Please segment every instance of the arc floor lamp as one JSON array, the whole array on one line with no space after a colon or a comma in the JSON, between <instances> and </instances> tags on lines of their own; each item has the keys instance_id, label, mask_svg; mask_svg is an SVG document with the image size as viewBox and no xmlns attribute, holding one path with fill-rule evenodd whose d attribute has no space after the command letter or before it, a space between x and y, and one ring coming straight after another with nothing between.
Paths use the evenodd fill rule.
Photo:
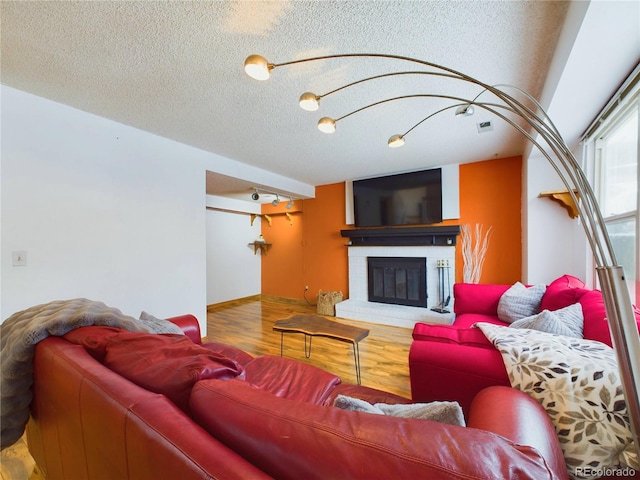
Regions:
<instances>
[{"instance_id":1,"label":"arc floor lamp","mask_svg":"<svg viewBox=\"0 0 640 480\"><path fill-rule=\"evenodd\" d=\"M312 111L317 110L321 99L350 87L378 78L397 75L425 75L443 77L476 85L482 91L472 99L428 93L384 99L356 110L336 119L324 117L319 120L318 127L321 131L328 133L335 131L337 123L343 119L368 108L387 102L409 97L431 97L451 100L450 105L429 115L402 134L393 135L388 142L389 147L398 147L404 144L406 136L428 119L447 110L456 108L455 115L472 115L475 108L481 108L494 114L514 127L530 141L549 162L562 180L577 207L579 215L594 257L619 368L636 450L640 457L640 404L639 400L640 382L640 342L631 301L623 269L617 262L596 197L580 165L545 111L533 97L516 87L505 85L489 85L469 76L441 65L405 56L369 53L356 53L311 57L278 64L269 62L261 55L250 55L245 61L244 67L247 74L258 80L266 80L275 68L310 62L334 59L391 59L419 65L421 70L393 72L366 78L340 87L322 95L306 92L300 98L300 107ZM522 101L507 93L504 89L514 89ZM481 96L490 97L492 101L480 101ZM519 120L526 122L524 127Z\"/></svg>"}]
</instances>

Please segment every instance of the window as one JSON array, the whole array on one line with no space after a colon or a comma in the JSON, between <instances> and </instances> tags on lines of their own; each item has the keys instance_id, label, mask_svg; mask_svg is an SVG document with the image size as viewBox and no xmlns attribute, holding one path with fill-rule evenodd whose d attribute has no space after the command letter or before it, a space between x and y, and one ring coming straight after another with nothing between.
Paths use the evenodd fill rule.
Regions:
<instances>
[{"instance_id":1,"label":"window","mask_svg":"<svg viewBox=\"0 0 640 480\"><path fill-rule=\"evenodd\" d=\"M638 83L627 82L626 95L623 99L620 95L615 98L615 107L609 109L606 116L598 120L599 127L587 138L587 142L592 142L595 148L595 188L618 264L623 267L633 303L640 299L640 284L638 280L640 265L639 228L640 228L638 184L639 180L638 160L640 149L639 139L640 91Z\"/></svg>"}]
</instances>

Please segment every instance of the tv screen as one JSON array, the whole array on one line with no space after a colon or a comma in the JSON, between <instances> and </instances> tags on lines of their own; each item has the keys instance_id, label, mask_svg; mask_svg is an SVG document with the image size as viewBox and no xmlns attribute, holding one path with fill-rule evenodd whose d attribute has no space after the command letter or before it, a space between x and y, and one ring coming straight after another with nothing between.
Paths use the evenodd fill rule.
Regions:
<instances>
[{"instance_id":1,"label":"tv screen","mask_svg":"<svg viewBox=\"0 0 640 480\"><path fill-rule=\"evenodd\" d=\"M353 181L355 227L366 227L412 225L438 223L442 221L442 177L441 168Z\"/></svg>"}]
</instances>

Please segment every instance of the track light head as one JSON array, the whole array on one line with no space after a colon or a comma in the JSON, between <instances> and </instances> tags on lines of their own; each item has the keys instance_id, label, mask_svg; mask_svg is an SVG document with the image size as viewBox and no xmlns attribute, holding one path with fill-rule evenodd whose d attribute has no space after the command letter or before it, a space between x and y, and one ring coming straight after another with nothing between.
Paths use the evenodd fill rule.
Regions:
<instances>
[{"instance_id":1,"label":"track light head","mask_svg":"<svg viewBox=\"0 0 640 480\"><path fill-rule=\"evenodd\" d=\"M276 199L273 200L272 203L273 206L278 206L280 202L279 199L279 197L276 193Z\"/></svg>"}]
</instances>

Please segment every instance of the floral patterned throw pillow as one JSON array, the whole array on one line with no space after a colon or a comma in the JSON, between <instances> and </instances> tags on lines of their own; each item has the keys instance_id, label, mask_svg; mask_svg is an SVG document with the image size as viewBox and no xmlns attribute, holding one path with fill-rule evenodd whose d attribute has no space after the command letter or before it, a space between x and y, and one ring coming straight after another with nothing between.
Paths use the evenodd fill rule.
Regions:
<instances>
[{"instance_id":1,"label":"floral patterned throw pillow","mask_svg":"<svg viewBox=\"0 0 640 480\"><path fill-rule=\"evenodd\" d=\"M530 395L544 407L553 422L563 451L569 474L573 479L596 478L608 469L640 469L631 431L626 404L623 394L615 352L608 346L600 342L556 335L529 329L516 329L485 323L476 324L501 353L512 386Z\"/></svg>"}]
</instances>

